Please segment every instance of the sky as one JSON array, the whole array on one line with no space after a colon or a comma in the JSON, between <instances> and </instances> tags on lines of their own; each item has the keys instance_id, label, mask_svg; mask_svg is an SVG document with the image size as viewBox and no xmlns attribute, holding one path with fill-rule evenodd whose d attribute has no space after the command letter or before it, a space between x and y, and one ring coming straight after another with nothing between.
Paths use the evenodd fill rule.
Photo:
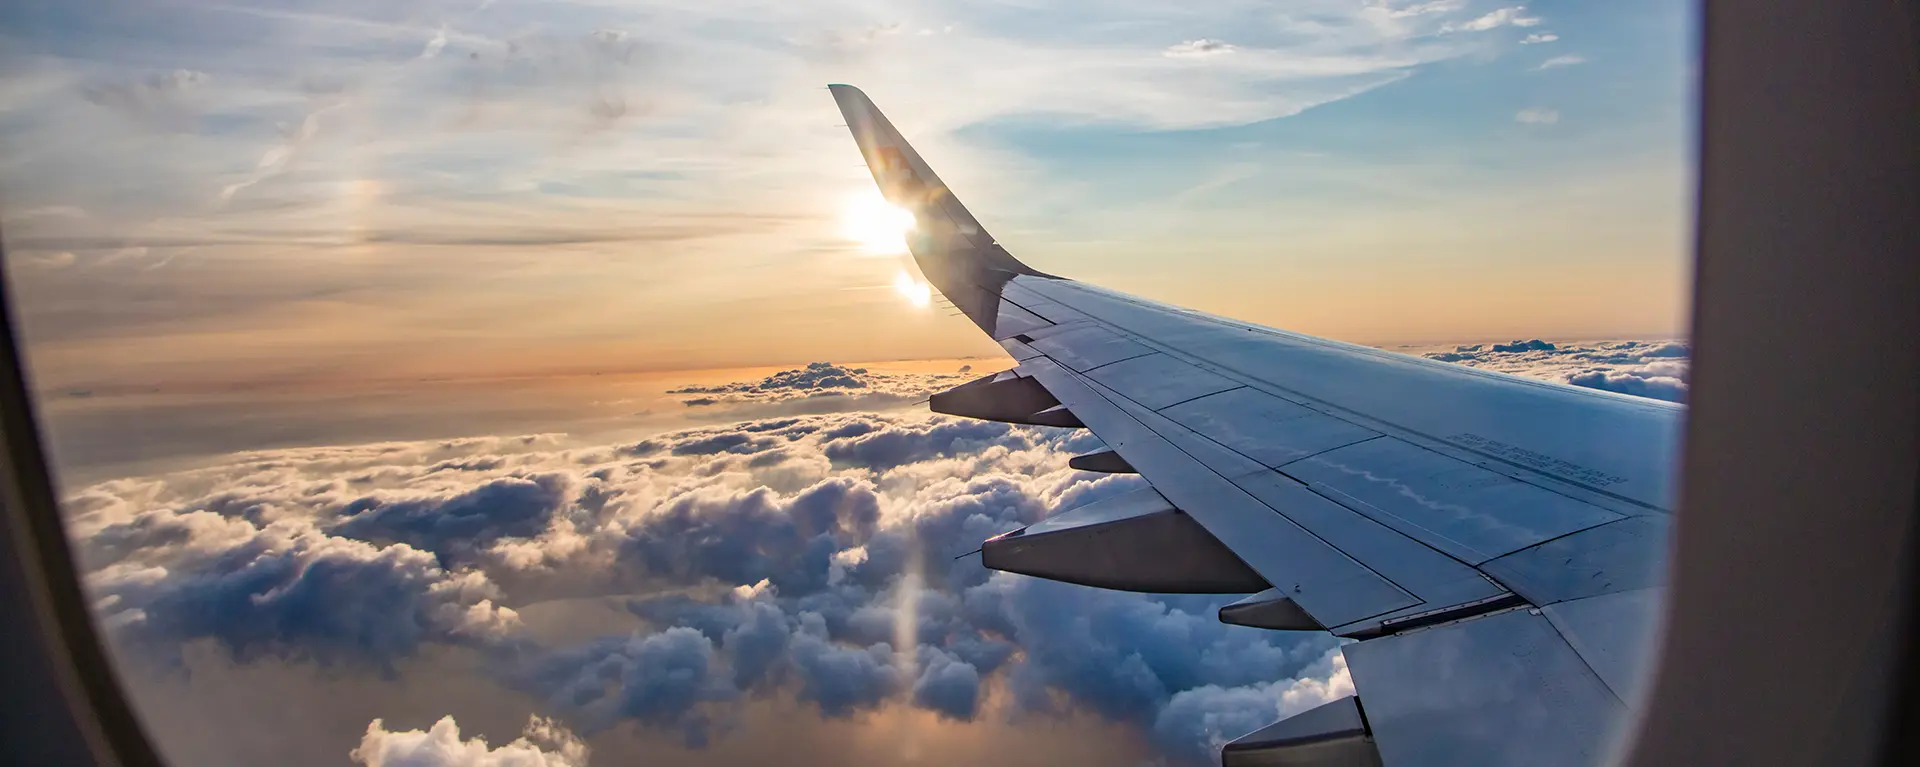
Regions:
<instances>
[{"instance_id":1,"label":"sky","mask_svg":"<svg viewBox=\"0 0 1920 767\"><path fill-rule=\"evenodd\" d=\"M1686 3L1334 2L1237 3L336 2L241 4L47 0L0 9L0 220L39 380L45 388L299 384L647 371L996 354L964 320L903 301L889 288L910 260L868 251L846 235L845 214L873 192L824 84L843 81L863 87L1010 250L1039 269L1229 316L1363 343L1671 336L1684 332L1690 200L1691 21Z\"/></svg>"},{"instance_id":2,"label":"sky","mask_svg":"<svg viewBox=\"0 0 1920 767\"><path fill-rule=\"evenodd\" d=\"M1065 466L1099 444L1084 432L947 419L916 405L930 392L1011 365L967 320L912 298L912 260L869 241L875 190L824 84L846 81L864 89L1007 248L1035 268L1198 309L1450 362L1659 399L1685 401L1694 73L1692 7L1686 3L1307 0L1268 3L393 1L242 3L31 0L0 5L0 230L9 280L89 595L138 710L170 759L189 764L512 765L806 763L1206 765L1225 740L1353 690L1332 636L1221 625L1217 597L1122 594L990 572L962 554L984 538L1139 485Z\"/></svg>"}]
</instances>

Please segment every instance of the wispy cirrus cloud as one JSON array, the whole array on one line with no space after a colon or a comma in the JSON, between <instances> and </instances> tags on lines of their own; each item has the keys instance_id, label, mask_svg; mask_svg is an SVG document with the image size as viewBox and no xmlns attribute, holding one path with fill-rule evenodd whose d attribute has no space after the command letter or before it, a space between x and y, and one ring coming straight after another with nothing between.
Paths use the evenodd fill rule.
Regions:
<instances>
[{"instance_id":1,"label":"wispy cirrus cloud","mask_svg":"<svg viewBox=\"0 0 1920 767\"><path fill-rule=\"evenodd\" d=\"M318 11L296 1L244 8L187 4L155 16L102 0L75 15L16 17L3 72L23 74L0 87L10 208L88 210L88 220L24 216L8 222L9 244L25 258L70 251L80 259L146 246L155 262L246 263L253 285L382 277L348 300L379 324L313 323L310 304L248 302L254 314L224 318L226 326L302 326L253 357L234 356L193 328L233 285L168 283L170 300L145 302L149 315L175 306L183 320L118 327L147 346L178 345L174 358L248 378L266 367L337 357L339 348L389 347L394 356L470 359L536 358L502 348L526 295L571 295L570 304L606 306L605 313L547 312L538 324L556 334L582 336L673 321L715 343L633 342L689 368L715 364L702 351L738 342L718 305L735 298L810 319L786 324L789 338L729 355L730 362L801 343L810 357L870 320L818 308L808 289L884 282L894 270L850 257L837 232L838 199L865 182L820 83L854 81L907 121L922 152L942 158L943 172L989 198L1030 181L1031 166L961 130L1040 115L1059 125L1171 130L1237 125L1283 117L1401 80L1419 68L1476 51L1476 43L1432 34L1463 10L1443 1L1399 7L1391 24L1378 24L1382 9L1315 0L1304 16L1277 17L1233 8L1172 10L1148 4L1074 8L1075 25L1028 25L989 9L943 3L886 10L843 2L756 7L686 3L664 12L586 2L488 6L407 1L371 9ZM723 214L732 223L683 238L643 241L578 234L562 240L529 232L679 229ZM154 374L135 356L69 346L59 356L136 377ZM474 250L455 255L450 244L485 250L490 271L522 280L513 294L472 290ZM660 296L639 296L691 270L684 262L744 276L724 287L696 281ZM437 355L419 340L452 321L482 330L457 341L467 353ZM158 297L157 284L79 270L68 281ZM956 327L928 355L959 356L985 348ZM1231 42L1200 36L1168 47L1166 28L1235 29ZM27 328L50 327L42 303L24 302ZM138 22L156 33L136 40L113 37L116 26ZM555 266L555 247L602 256Z\"/></svg>"},{"instance_id":2,"label":"wispy cirrus cloud","mask_svg":"<svg viewBox=\"0 0 1920 767\"><path fill-rule=\"evenodd\" d=\"M1526 6L1514 6L1495 10L1470 20L1462 22L1450 22L1442 26L1441 32L1472 32L1487 31L1505 26L1524 27L1538 26L1543 21L1540 17L1526 15Z\"/></svg>"},{"instance_id":3,"label":"wispy cirrus cloud","mask_svg":"<svg viewBox=\"0 0 1920 767\"><path fill-rule=\"evenodd\" d=\"M1563 55L1546 59L1536 66L1535 70L1543 70L1576 65L1586 63L1589 59L1579 55Z\"/></svg>"},{"instance_id":4,"label":"wispy cirrus cloud","mask_svg":"<svg viewBox=\"0 0 1920 767\"><path fill-rule=\"evenodd\" d=\"M1213 56L1231 53L1236 50L1236 46L1223 41L1206 38L1199 38L1178 43L1163 50L1162 55L1173 58L1195 58Z\"/></svg>"},{"instance_id":5,"label":"wispy cirrus cloud","mask_svg":"<svg viewBox=\"0 0 1920 767\"><path fill-rule=\"evenodd\" d=\"M1557 123L1560 118L1560 113L1555 110L1537 107L1532 107L1520 110L1514 114L1514 120L1522 124L1541 125L1549 125Z\"/></svg>"}]
</instances>

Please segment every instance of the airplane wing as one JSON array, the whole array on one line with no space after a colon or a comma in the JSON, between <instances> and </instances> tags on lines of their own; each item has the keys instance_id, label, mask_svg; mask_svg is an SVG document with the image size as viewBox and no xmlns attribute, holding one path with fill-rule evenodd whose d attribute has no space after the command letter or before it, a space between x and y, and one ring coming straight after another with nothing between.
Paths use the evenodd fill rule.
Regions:
<instances>
[{"instance_id":1,"label":"airplane wing","mask_svg":"<svg viewBox=\"0 0 1920 767\"><path fill-rule=\"evenodd\" d=\"M981 554L987 567L1098 587L1150 592L1249 594L1219 612L1222 621L1268 629L1325 631L1357 641L1342 647L1357 694L1286 719L1227 744L1221 758L1226 765L1580 765L1600 762L1637 691L1643 653L1662 583L1683 408L1660 402L1509 376L1278 330L1150 301L1032 270L994 240L861 90L835 84L830 88L883 195L916 217L908 245L926 279L1019 362L1017 367L932 396L933 411L1000 421L1091 429L1109 450L1072 459L1077 469L1140 474L1152 487L1069 511L985 542Z\"/></svg>"}]
</instances>

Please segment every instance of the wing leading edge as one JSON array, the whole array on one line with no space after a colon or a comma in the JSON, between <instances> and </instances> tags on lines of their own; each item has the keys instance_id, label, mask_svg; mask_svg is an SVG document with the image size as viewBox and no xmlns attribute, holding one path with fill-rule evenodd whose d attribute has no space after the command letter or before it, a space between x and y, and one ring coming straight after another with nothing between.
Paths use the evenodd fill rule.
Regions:
<instances>
[{"instance_id":1,"label":"wing leading edge","mask_svg":"<svg viewBox=\"0 0 1920 767\"><path fill-rule=\"evenodd\" d=\"M1251 733L1222 750L1225 764L1521 765L1597 763L1637 692L1641 655L1661 591L1681 407L1480 371L1230 320L1117 293L1033 270L995 241L865 95L849 85L831 89L882 194L916 216L909 247L925 277L1020 364L931 399L935 412L1018 423L1090 428L1111 450L1075 459L1091 470L1138 472L1153 489L1060 513L1043 523L988 540L981 551L988 567L1105 588L1250 595L1220 611L1222 621L1270 629L1323 630L1361 641L1343 647L1358 694Z\"/></svg>"}]
</instances>

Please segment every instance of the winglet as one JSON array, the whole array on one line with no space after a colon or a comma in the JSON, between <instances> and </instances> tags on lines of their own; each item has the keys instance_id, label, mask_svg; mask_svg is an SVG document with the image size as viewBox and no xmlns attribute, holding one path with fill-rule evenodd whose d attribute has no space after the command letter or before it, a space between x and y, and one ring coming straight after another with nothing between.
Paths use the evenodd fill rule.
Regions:
<instances>
[{"instance_id":1,"label":"winglet","mask_svg":"<svg viewBox=\"0 0 1920 767\"><path fill-rule=\"evenodd\" d=\"M862 91L851 85L833 84L827 86L835 99L879 189L889 202L913 213L917 228L908 243L924 273L949 299L955 299L956 282L979 285L986 273L1042 275L1009 255L957 199L924 160Z\"/></svg>"}]
</instances>

